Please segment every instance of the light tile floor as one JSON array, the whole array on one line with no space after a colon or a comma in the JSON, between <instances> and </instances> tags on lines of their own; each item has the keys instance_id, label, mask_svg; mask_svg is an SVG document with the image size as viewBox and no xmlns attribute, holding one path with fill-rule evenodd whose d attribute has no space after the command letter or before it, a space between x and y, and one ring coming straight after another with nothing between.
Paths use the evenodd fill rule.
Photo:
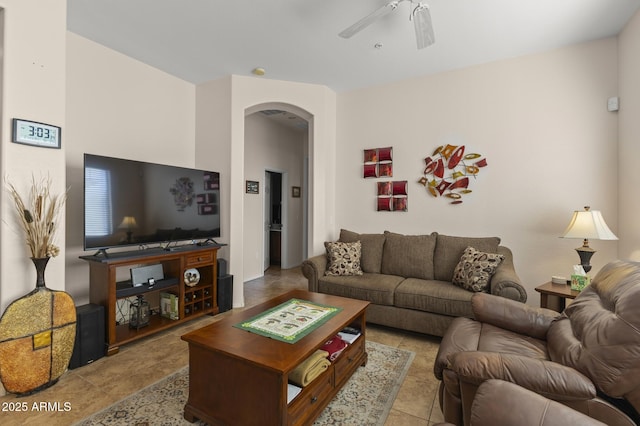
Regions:
<instances>
[{"instance_id":1,"label":"light tile floor","mask_svg":"<svg viewBox=\"0 0 640 426\"><path fill-rule=\"evenodd\" d=\"M122 346L117 354L65 373L55 385L34 395L19 397L10 394L0 397L0 424L4 426L21 425L70 425L100 410L157 381L188 364L188 345L179 337L187 332L201 327L215 321L228 313L224 313L214 317L207 316L189 322L137 342ZM440 339L435 337L372 325L367 326L367 339L376 342L413 351L416 355L385 425L428 426L444 421L437 399L437 383L433 375L433 365ZM298 268L286 270L271 267L264 277L245 283L245 306L252 306L294 288L306 288L306 281Z\"/></svg>"}]
</instances>

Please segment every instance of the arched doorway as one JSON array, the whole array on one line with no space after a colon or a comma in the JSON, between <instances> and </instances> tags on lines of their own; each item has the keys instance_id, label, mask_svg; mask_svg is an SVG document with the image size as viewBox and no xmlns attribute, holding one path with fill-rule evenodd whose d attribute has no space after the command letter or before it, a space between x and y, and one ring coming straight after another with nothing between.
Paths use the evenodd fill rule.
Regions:
<instances>
[{"instance_id":1,"label":"arched doorway","mask_svg":"<svg viewBox=\"0 0 640 426\"><path fill-rule=\"evenodd\" d=\"M245 147L245 117L263 109L279 109L292 112L308 121L309 125L307 147L308 157L304 175L307 203L304 214L307 229L305 247L307 256L324 251L324 242L333 237L335 202L335 188L336 100L335 93L322 86L296 84L287 82L252 78L233 77L229 80L214 84L201 92L201 102L210 99L216 108L211 108L211 112L226 111L224 107L230 102L230 115L223 114L216 122L202 120L201 136L208 131L228 140L228 157L229 212L228 218L229 246L226 250L229 260L229 271L234 276L233 307L244 307L244 284L248 279L244 274L244 266L248 260L245 255L245 238L244 219L246 207L245 202L245 158L247 154ZM252 256L262 264L261 248L254 245ZM285 99L277 102L271 99Z\"/></svg>"},{"instance_id":2,"label":"arched doorway","mask_svg":"<svg viewBox=\"0 0 640 426\"><path fill-rule=\"evenodd\" d=\"M269 103L254 106L245 110L244 173L245 182L258 182L258 194L245 194L244 200L243 231L243 274L246 281L262 276L267 266L271 252L277 245L280 266L285 269L297 266L308 256L308 235L309 165L311 116L305 111L292 105L277 103ZM270 185L269 176L279 176L277 189ZM277 200L273 199L273 194L279 194Z\"/></svg>"}]
</instances>

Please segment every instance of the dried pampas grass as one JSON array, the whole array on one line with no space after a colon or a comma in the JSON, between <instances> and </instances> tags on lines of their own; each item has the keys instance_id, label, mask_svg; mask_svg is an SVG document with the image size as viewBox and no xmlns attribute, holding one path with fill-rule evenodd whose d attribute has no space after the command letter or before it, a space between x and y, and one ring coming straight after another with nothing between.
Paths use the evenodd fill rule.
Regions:
<instances>
[{"instance_id":1,"label":"dried pampas grass","mask_svg":"<svg viewBox=\"0 0 640 426\"><path fill-rule=\"evenodd\" d=\"M27 245L33 258L53 257L58 255L60 251L59 247L54 244L55 236L59 223L59 217L67 197L67 191L59 195L52 195L50 191L52 180L48 177L38 180L32 175L32 182L28 199L24 200L14 186L5 179L6 188L14 201L14 206L25 234Z\"/></svg>"}]
</instances>

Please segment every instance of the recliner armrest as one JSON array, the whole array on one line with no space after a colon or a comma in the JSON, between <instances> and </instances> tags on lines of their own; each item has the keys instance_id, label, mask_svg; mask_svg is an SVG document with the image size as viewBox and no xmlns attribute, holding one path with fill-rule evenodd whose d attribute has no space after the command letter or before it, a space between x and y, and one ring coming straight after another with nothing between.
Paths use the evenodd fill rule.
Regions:
<instances>
[{"instance_id":1,"label":"recliner armrest","mask_svg":"<svg viewBox=\"0 0 640 426\"><path fill-rule=\"evenodd\" d=\"M327 265L327 258L326 254L321 254L307 259L302 263L301 268L303 274L308 280L308 290L312 292L318 292L318 279L325 274L326 269Z\"/></svg>"},{"instance_id":2,"label":"recliner armrest","mask_svg":"<svg viewBox=\"0 0 640 426\"><path fill-rule=\"evenodd\" d=\"M471 425L491 424L492 426L533 425L558 425L562 424L569 425L599 425L604 426L605 424L584 414L574 410L560 403L550 400L510 382L498 380L487 380L479 387L472 404L470 419ZM517 407L517 409L503 409L506 407Z\"/></svg>"},{"instance_id":3,"label":"recliner armrest","mask_svg":"<svg viewBox=\"0 0 640 426\"><path fill-rule=\"evenodd\" d=\"M546 334L549 327L552 322L562 314L549 309L534 307L502 297L484 293L475 293L472 297L471 301L473 313L476 320L481 322L490 324L511 331L540 339L546 339Z\"/></svg>"},{"instance_id":4,"label":"recliner armrest","mask_svg":"<svg viewBox=\"0 0 640 426\"><path fill-rule=\"evenodd\" d=\"M461 352L449 355L449 369L456 373L460 381L471 383L478 386L483 382L490 379L499 379L517 384L522 387L556 401L577 401L588 400L596 397L596 387L590 379L575 369L550 361L534 359L519 355L488 352Z\"/></svg>"}]
</instances>

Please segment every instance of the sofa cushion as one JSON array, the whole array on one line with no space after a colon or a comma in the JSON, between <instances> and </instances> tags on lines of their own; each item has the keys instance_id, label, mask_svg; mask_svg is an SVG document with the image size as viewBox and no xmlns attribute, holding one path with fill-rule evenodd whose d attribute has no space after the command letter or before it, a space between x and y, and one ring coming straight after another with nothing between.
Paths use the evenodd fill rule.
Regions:
<instances>
[{"instance_id":1,"label":"sofa cushion","mask_svg":"<svg viewBox=\"0 0 640 426\"><path fill-rule=\"evenodd\" d=\"M458 264L455 269L452 283L466 290L474 292L486 292L489 288L489 282L497 268L504 259L504 255L479 251L473 247L467 247L464 251Z\"/></svg>"},{"instance_id":2,"label":"sofa cushion","mask_svg":"<svg viewBox=\"0 0 640 426\"><path fill-rule=\"evenodd\" d=\"M384 231L385 239L381 269L382 274L396 275L408 278L434 279L434 251L436 244L436 239L437 233L433 233L429 235L403 235L386 231Z\"/></svg>"},{"instance_id":3,"label":"sofa cushion","mask_svg":"<svg viewBox=\"0 0 640 426\"><path fill-rule=\"evenodd\" d=\"M394 302L394 292L404 278L390 275L364 273L362 276L324 276L319 278L318 285L318 292L323 293L350 298L368 301L375 304L393 306Z\"/></svg>"},{"instance_id":4,"label":"sofa cushion","mask_svg":"<svg viewBox=\"0 0 640 426\"><path fill-rule=\"evenodd\" d=\"M361 243L359 242L348 243L340 242L325 242L325 246L327 253L327 269L325 272L326 275L336 275L340 276L347 275L362 275L363 273L360 266L361 248Z\"/></svg>"},{"instance_id":5,"label":"sofa cushion","mask_svg":"<svg viewBox=\"0 0 640 426\"><path fill-rule=\"evenodd\" d=\"M473 313L471 307L471 298L474 293L467 291L448 282L410 278L403 281L397 288L395 292L395 306L403 308L412 309L450 316L461 316L473 318Z\"/></svg>"},{"instance_id":6,"label":"sofa cushion","mask_svg":"<svg viewBox=\"0 0 640 426\"><path fill-rule=\"evenodd\" d=\"M342 229L340 233L339 241L344 242L353 242L360 241L362 246L361 251L361 267L363 272L374 273L380 273L382 260L383 248L385 240L385 234L361 234Z\"/></svg>"},{"instance_id":7,"label":"sofa cushion","mask_svg":"<svg viewBox=\"0 0 640 426\"><path fill-rule=\"evenodd\" d=\"M465 249L470 246L487 253L497 253L497 249L500 243L500 238L496 237L464 237L450 236L438 234L434 255L434 278L438 280L452 282L454 271Z\"/></svg>"}]
</instances>

